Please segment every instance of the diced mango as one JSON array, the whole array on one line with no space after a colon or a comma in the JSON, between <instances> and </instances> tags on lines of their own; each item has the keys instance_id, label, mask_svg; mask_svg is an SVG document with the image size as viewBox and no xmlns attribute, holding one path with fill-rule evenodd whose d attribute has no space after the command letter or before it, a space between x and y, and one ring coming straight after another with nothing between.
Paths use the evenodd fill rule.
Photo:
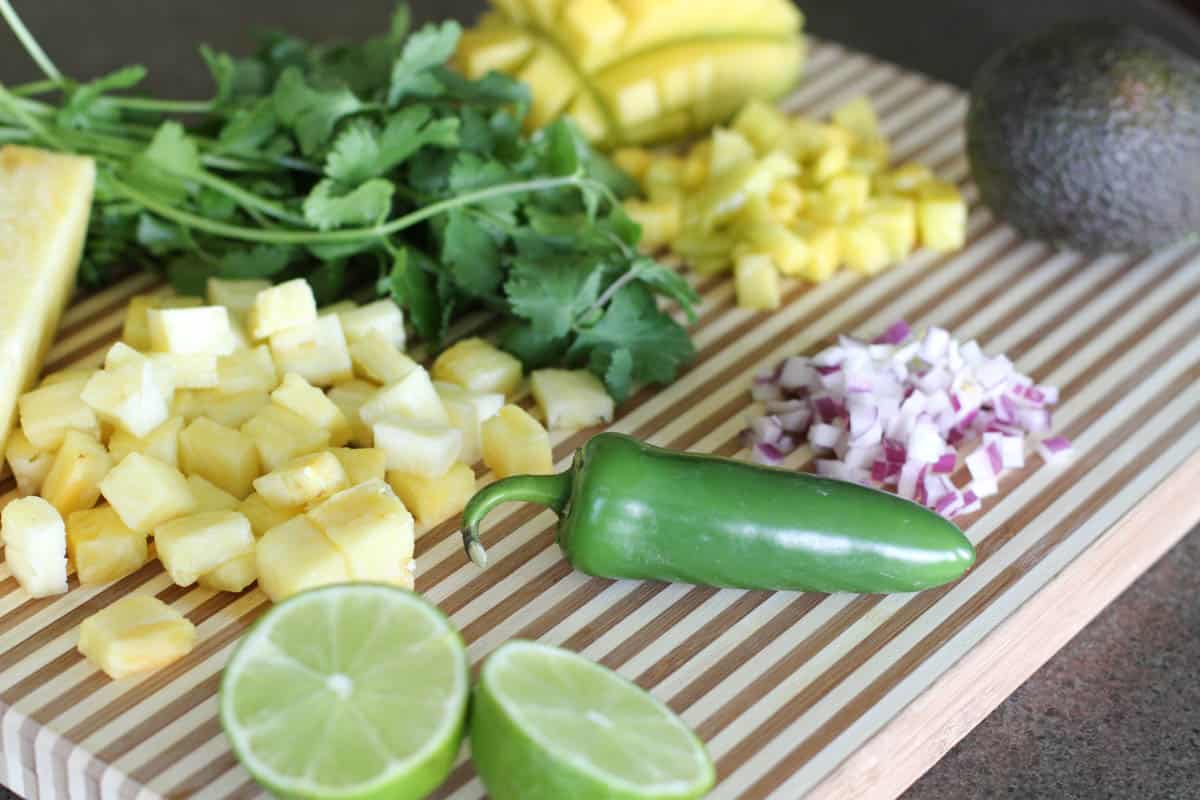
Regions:
<instances>
[{"instance_id":1,"label":"diced mango","mask_svg":"<svg viewBox=\"0 0 1200 800\"><path fill-rule=\"evenodd\" d=\"M306 515L324 534L345 559L351 579L389 583L411 588L412 572L407 568L412 559L414 546L414 528L411 514L384 481L374 480L338 493L311 509Z\"/></svg>"},{"instance_id":2,"label":"diced mango","mask_svg":"<svg viewBox=\"0 0 1200 800\"><path fill-rule=\"evenodd\" d=\"M601 381L589 370L542 369L532 372L530 380L531 392L550 430L576 430L610 422L614 414L614 402Z\"/></svg>"},{"instance_id":3,"label":"diced mango","mask_svg":"<svg viewBox=\"0 0 1200 800\"><path fill-rule=\"evenodd\" d=\"M127 526L140 533L148 533L164 522L191 513L195 508L196 502L185 477L176 469L142 453L132 452L111 469L100 485L101 493Z\"/></svg>"},{"instance_id":4,"label":"diced mango","mask_svg":"<svg viewBox=\"0 0 1200 800\"><path fill-rule=\"evenodd\" d=\"M147 536L127 527L110 506L105 505L90 509L77 511L67 516L66 525L68 554L74 564L81 585L98 585L116 581L135 572L149 561Z\"/></svg>"},{"instance_id":5,"label":"diced mango","mask_svg":"<svg viewBox=\"0 0 1200 800\"><path fill-rule=\"evenodd\" d=\"M741 131L718 127L713 130L710 141L708 174L714 178L727 174L730 170L754 162L757 156L754 145Z\"/></svg>"},{"instance_id":6,"label":"diced mango","mask_svg":"<svg viewBox=\"0 0 1200 800\"><path fill-rule=\"evenodd\" d=\"M924 184L934 179L932 172L926 165L910 162L898 166L875 177L876 191L882 194L900 194L913 195Z\"/></svg>"},{"instance_id":7,"label":"diced mango","mask_svg":"<svg viewBox=\"0 0 1200 800\"><path fill-rule=\"evenodd\" d=\"M648 150L640 147L623 147L615 150L610 157L615 165L631 177L640 182L643 180L649 167L656 157Z\"/></svg>"},{"instance_id":8,"label":"diced mango","mask_svg":"<svg viewBox=\"0 0 1200 800\"><path fill-rule=\"evenodd\" d=\"M195 627L184 615L151 595L127 595L84 620L80 626L79 651L113 680L159 668L179 659L193 649L196 637Z\"/></svg>"},{"instance_id":9,"label":"diced mango","mask_svg":"<svg viewBox=\"0 0 1200 800\"><path fill-rule=\"evenodd\" d=\"M429 528L460 512L475 492L476 480L474 471L464 463L457 462L445 474L432 478L421 475L394 470L387 472L387 482L423 527Z\"/></svg>"},{"instance_id":10,"label":"diced mango","mask_svg":"<svg viewBox=\"0 0 1200 800\"><path fill-rule=\"evenodd\" d=\"M248 519L237 511L214 511L194 514L161 524L153 530L157 555L173 581L180 586L190 586L203 574L219 567L234 558L255 551L255 541Z\"/></svg>"},{"instance_id":11,"label":"diced mango","mask_svg":"<svg viewBox=\"0 0 1200 800\"><path fill-rule=\"evenodd\" d=\"M811 174L814 181L819 184L823 183L844 172L849 162L850 152L849 147L840 142L832 142L820 151L813 164Z\"/></svg>"},{"instance_id":12,"label":"diced mango","mask_svg":"<svg viewBox=\"0 0 1200 800\"><path fill-rule=\"evenodd\" d=\"M341 552L307 515L299 515L267 531L256 543L256 565L259 585L271 600L277 603L299 592L320 586L349 581L351 577L347 560Z\"/></svg>"},{"instance_id":13,"label":"diced mango","mask_svg":"<svg viewBox=\"0 0 1200 800\"><path fill-rule=\"evenodd\" d=\"M240 499L248 496L253 480L261 473L261 464L256 440L246 433L220 424L202 416L189 424L180 435L180 464L185 473L199 475Z\"/></svg>"},{"instance_id":14,"label":"diced mango","mask_svg":"<svg viewBox=\"0 0 1200 800\"><path fill-rule=\"evenodd\" d=\"M545 428L521 407L509 404L482 425L482 446L484 463L500 478L516 474L549 474L553 472L553 458L549 435Z\"/></svg>"},{"instance_id":15,"label":"diced mango","mask_svg":"<svg viewBox=\"0 0 1200 800\"><path fill-rule=\"evenodd\" d=\"M520 361L481 338L474 337L461 340L440 354L433 364L432 375L437 380L457 384L474 393L499 393L511 398L521 384L523 373Z\"/></svg>"},{"instance_id":16,"label":"diced mango","mask_svg":"<svg viewBox=\"0 0 1200 800\"><path fill-rule=\"evenodd\" d=\"M745 239L748 252L768 255L773 262L776 269L785 275L794 276L804 273L812 256L811 248L804 238L784 225L777 223L758 225L747 231Z\"/></svg>"},{"instance_id":17,"label":"diced mango","mask_svg":"<svg viewBox=\"0 0 1200 800\"><path fill-rule=\"evenodd\" d=\"M65 517L76 511L90 508L95 505L100 495L100 484L113 466L112 458L102 444L94 436L76 431L68 431L41 488L41 494L48 501Z\"/></svg>"}]
</instances>

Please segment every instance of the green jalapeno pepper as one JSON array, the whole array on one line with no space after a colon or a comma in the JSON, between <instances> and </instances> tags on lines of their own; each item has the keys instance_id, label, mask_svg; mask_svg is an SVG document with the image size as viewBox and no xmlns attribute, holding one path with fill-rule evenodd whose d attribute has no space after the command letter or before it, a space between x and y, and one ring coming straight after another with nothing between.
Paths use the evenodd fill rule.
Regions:
<instances>
[{"instance_id":1,"label":"green jalapeno pepper","mask_svg":"<svg viewBox=\"0 0 1200 800\"><path fill-rule=\"evenodd\" d=\"M478 566L486 565L486 554L478 536L480 523L495 505L513 500L547 505L560 515L556 539L573 567L589 575L612 578L647 579L740 588L869 593L913 592L958 579L975 561L973 545L952 522L914 502L853 483L715 457L661 449L609 431L595 436L576 452L571 469L555 475L519 475L498 480L476 493L464 510L462 534L467 553Z\"/></svg>"}]
</instances>

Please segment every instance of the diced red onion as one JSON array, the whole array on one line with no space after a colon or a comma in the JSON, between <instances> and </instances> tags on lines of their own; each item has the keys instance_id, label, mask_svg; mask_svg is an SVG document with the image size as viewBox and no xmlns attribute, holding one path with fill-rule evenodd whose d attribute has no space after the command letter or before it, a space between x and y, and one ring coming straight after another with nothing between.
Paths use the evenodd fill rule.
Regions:
<instances>
[{"instance_id":1,"label":"diced red onion","mask_svg":"<svg viewBox=\"0 0 1200 800\"><path fill-rule=\"evenodd\" d=\"M954 450L948 450L941 455L931 466L931 470L935 473L950 474L955 470L957 463L957 456Z\"/></svg>"},{"instance_id":2,"label":"diced red onion","mask_svg":"<svg viewBox=\"0 0 1200 800\"><path fill-rule=\"evenodd\" d=\"M1054 463L1068 459L1073 453L1072 445L1067 438L1060 436L1053 436L1041 440L1037 446L1037 451L1044 461L1048 463Z\"/></svg>"},{"instance_id":3,"label":"diced red onion","mask_svg":"<svg viewBox=\"0 0 1200 800\"><path fill-rule=\"evenodd\" d=\"M842 429L833 425L822 423L817 423L810 427L808 433L808 439L810 443L814 448L823 449L831 449L842 439Z\"/></svg>"},{"instance_id":4,"label":"diced red onion","mask_svg":"<svg viewBox=\"0 0 1200 800\"><path fill-rule=\"evenodd\" d=\"M899 320L887 328L884 332L872 342L878 344L897 345L902 343L910 337L911 333L911 329L908 323L903 320Z\"/></svg>"}]
</instances>

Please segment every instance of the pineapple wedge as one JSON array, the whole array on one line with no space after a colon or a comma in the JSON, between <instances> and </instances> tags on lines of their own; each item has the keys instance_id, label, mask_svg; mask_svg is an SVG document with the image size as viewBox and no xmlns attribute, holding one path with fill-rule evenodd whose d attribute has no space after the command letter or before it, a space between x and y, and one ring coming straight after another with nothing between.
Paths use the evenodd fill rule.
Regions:
<instances>
[{"instance_id":1,"label":"pineapple wedge","mask_svg":"<svg viewBox=\"0 0 1200 800\"><path fill-rule=\"evenodd\" d=\"M421 525L429 528L460 512L473 495L476 487L476 477L474 471L464 463L457 462L444 475L433 478L395 470L387 472L386 478L388 483Z\"/></svg>"},{"instance_id":2,"label":"pineapple wedge","mask_svg":"<svg viewBox=\"0 0 1200 800\"><path fill-rule=\"evenodd\" d=\"M299 515L267 531L257 542L255 553L259 585L271 600L277 603L299 592L320 586L349 581L351 577L347 560L341 552L307 515Z\"/></svg>"},{"instance_id":3,"label":"pineapple wedge","mask_svg":"<svg viewBox=\"0 0 1200 800\"><path fill-rule=\"evenodd\" d=\"M17 427L10 436L5 456L17 484L19 494L24 496L37 494L54 461L54 453L40 450L32 444L21 429Z\"/></svg>"},{"instance_id":4,"label":"pineapple wedge","mask_svg":"<svg viewBox=\"0 0 1200 800\"><path fill-rule=\"evenodd\" d=\"M352 434L349 422L338 406L319 389L313 386L295 373L288 373L278 388L270 394L274 403L297 414L314 427L326 430L330 433L330 444L336 447L346 444L350 439Z\"/></svg>"},{"instance_id":5,"label":"pineapple wedge","mask_svg":"<svg viewBox=\"0 0 1200 800\"><path fill-rule=\"evenodd\" d=\"M575 430L612 421L614 413L614 403L601 382L594 374L586 370L541 369L531 373L530 388L549 430Z\"/></svg>"},{"instance_id":6,"label":"pineapple wedge","mask_svg":"<svg viewBox=\"0 0 1200 800\"><path fill-rule=\"evenodd\" d=\"M256 295L253 305L247 316L248 333L256 340L264 340L281 331L314 322L317 318L316 301L310 286L304 279L297 278L261 291Z\"/></svg>"},{"instance_id":7,"label":"pineapple wedge","mask_svg":"<svg viewBox=\"0 0 1200 800\"><path fill-rule=\"evenodd\" d=\"M140 438L124 430L117 429L109 439L108 448L114 463L118 463L131 452L139 452L153 457L160 461L173 467L178 467L179 437L186 422L182 416L173 416L149 433L146 437Z\"/></svg>"},{"instance_id":8,"label":"pineapple wedge","mask_svg":"<svg viewBox=\"0 0 1200 800\"><path fill-rule=\"evenodd\" d=\"M56 154L25 147L8 145L0 148L0 266L0 284L6 288L0 295L0 362L5 366L0 373L0 451L4 450L13 421L18 396L31 384L52 338L62 310L72 290L87 227L95 177L95 165L92 159ZM41 448L49 447L29 436Z\"/></svg>"},{"instance_id":9,"label":"pineapple wedge","mask_svg":"<svg viewBox=\"0 0 1200 800\"><path fill-rule=\"evenodd\" d=\"M454 383L476 394L497 393L512 397L520 386L523 374L521 363L513 356L500 350L493 345L478 337L472 337L458 342L439 355L433 365L432 374L436 380Z\"/></svg>"},{"instance_id":10,"label":"pineapple wedge","mask_svg":"<svg viewBox=\"0 0 1200 800\"><path fill-rule=\"evenodd\" d=\"M412 573L407 568L414 555L414 528L412 516L385 481L374 480L343 491L329 498L309 511L307 516L344 556L351 579L384 582L411 588Z\"/></svg>"},{"instance_id":11,"label":"pineapple wedge","mask_svg":"<svg viewBox=\"0 0 1200 800\"><path fill-rule=\"evenodd\" d=\"M326 451L319 453L301 456L276 470L255 479L253 483L254 490L268 505L281 510L292 509L318 502L331 495L348 487L347 475L341 463L333 453Z\"/></svg>"},{"instance_id":12,"label":"pineapple wedge","mask_svg":"<svg viewBox=\"0 0 1200 800\"><path fill-rule=\"evenodd\" d=\"M92 508L100 497L100 484L113 466L112 458L102 444L94 436L76 431L69 431L41 488L41 495L56 508L64 518L75 511Z\"/></svg>"},{"instance_id":13,"label":"pineapple wedge","mask_svg":"<svg viewBox=\"0 0 1200 800\"><path fill-rule=\"evenodd\" d=\"M235 511L214 511L194 514L159 525L154 531L157 555L173 581L180 586L190 586L203 574L215 569L233 559L255 551L255 540L247 517Z\"/></svg>"},{"instance_id":14,"label":"pineapple wedge","mask_svg":"<svg viewBox=\"0 0 1200 800\"><path fill-rule=\"evenodd\" d=\"M58 511L46 500L33 496L11 501L0 512L0 535L5 545L5 560L10 571L21 587L34 598L46 597L67 592L67 539L64 521Z\"/></svg>"},{"instance_id":15,"label":"pineapple wedge","mask_svg":"<svg viewBox=\"0 0 1200 800\"><path fill-rule=\"evenodd\" d=\"M553 470L553 456L548 432L539 422L518 406L509 404L503 407L497 414L482 424L482 446L484 462L499 478L517 474L551 474Z\"/></svg>"},{"instance_id":16,"label":"pineapple wedge","mask_svg":"<svg viewBox=\"0 0 1200 800\"><path fill-rule=\"evenodd\" d=\"M261 464L255 439L243 432L200 417L193 421L180 435L180 466L185 473L199 475L241 500L250 493L253 481L261 473Z\"/></svg>"},{"instance_id":17,"label":"pineapple wedge","mask_svg":"<svg viewBox=\"0 0 1200 800\"><path fill-rule=\"evenodd\" d=\"M81 585L99 585L116 581L135 572L149 561L147 536L127 527L109 505L73 512L66 518L67 552L75 567L77 576Z\"/></svg>"},{"instance_id":18,"label":"pineapple wedge","mask_svg":"<svg viewBox=\"0 0 1200 800\"><path fill-rule=\"evenodd\" d=\"M101 493L127 526L140 533L148 533L163 522L194 512L196 501L185 477L176 469L149 456L133 451L112 469L100 484Z\"/></svg>"},{"instance_id":19,"label":"pineapple wedge","mask_svg":"<svg viewBox=\"0 0 1200 800\"><path fill-rule=\"evenodd\" d=\"M152 595L127 595L84 620L80 626L79 651L114 680L165 666L190 652L195 644L196 633L194 625L182 614Z\"/></svg>"}]
</instances>

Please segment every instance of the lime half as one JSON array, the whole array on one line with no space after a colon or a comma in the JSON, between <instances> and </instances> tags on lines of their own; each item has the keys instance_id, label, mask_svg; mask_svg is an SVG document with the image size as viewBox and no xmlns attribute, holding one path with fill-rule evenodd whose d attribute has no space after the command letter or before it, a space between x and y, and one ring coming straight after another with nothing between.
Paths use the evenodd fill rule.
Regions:
<instances>
[{"instance_id":1,"label":"lime half","mask_svg":"<svg viewBox=\"0 0 1200 800\"><path fill-rule=\"evenodd\" d=\"M445 779L452 765L463 734L469 691L468 659L461 638L442 613L410 591L380 585L356 584L331 586L302 593L271 609L241 640L225 669L220 690L220 720L238 758L258 782L278 796L304 798L394 798L398 800L424 797Z\"/></svg>"},{"instance_id":2,"label":"lime half","mask_svg":"<svg viewBox=\"0 0 1200 800\"><path fill-rule=\"evenodd\" d=\"M499 647L486 660L474 693L470 734L472 758L492 800L590 800L594 798L696 798L707 792L714 783L714 769L701 741L669 708L623 677L574 653L539 643L515 640Z\"/></svg>"}]
</instances>

